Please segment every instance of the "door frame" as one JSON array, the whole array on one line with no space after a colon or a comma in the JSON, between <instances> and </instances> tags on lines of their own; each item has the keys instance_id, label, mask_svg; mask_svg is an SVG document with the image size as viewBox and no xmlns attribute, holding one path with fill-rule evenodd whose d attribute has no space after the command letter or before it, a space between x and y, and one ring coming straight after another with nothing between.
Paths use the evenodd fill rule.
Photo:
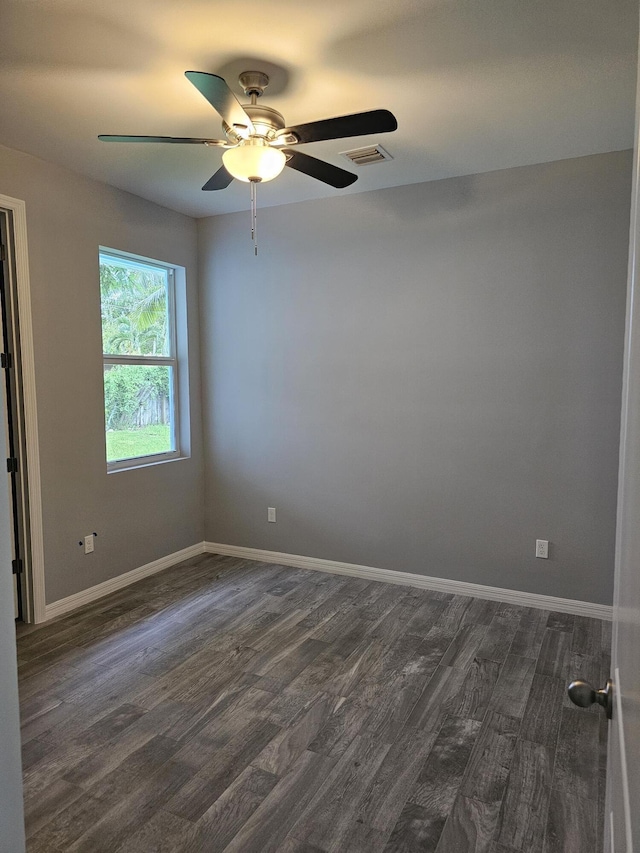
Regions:
<instances>
[{"instance_id":1,"label":"door frame","mask_svg":"<svg viewBox=\"0 0 640 853\"><path fill-rule=\"evenodd\" d=\"M13 241L13 258L15 273L15 293L17 305L17 315L14 319L19 331L21 346L21 398L24 421L24 445L26 449L26 469L29 499L28 504L30 563L25 572L25 600L23 604L25 621L36 623L45 621L46 617L42 499L38 430L33 335L27 233L26 205L24 201L0 194L0 208L9 214L9 224Z\"/></svg>"}]
</instances>

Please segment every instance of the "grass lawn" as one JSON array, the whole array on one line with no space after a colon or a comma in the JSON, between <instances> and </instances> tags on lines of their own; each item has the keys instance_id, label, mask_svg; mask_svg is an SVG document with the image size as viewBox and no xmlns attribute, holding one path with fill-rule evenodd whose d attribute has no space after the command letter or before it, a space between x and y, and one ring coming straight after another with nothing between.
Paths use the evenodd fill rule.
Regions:
<instances>
[{"instance_id":1,"label":"grass lawn","mask_svg":"<svg viewBox=\"0 0 640 853\"><path fill-rule=\"evenodd\" d=\"M106 436L108 462L165 452L171 450L171 437L169 425L157 425L133 430L119 430L107 431Z\"/></svg>"}]
</instances>

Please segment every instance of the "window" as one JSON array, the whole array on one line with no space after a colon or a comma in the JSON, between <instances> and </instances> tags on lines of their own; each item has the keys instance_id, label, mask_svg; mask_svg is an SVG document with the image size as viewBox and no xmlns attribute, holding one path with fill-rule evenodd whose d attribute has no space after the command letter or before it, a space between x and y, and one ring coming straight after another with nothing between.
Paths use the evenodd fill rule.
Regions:
<instances>
[{"instance_id":1,"label":"window","mask_svg":"<svg viewBox=\"0 0 640 853\"><path fill-rule=\"evenodd\" d=\"M178 399L178 368L176 330L176 268L157 262L103 250L99 254L104 376L106 445L108 468L113 470L164 461L180 456L177 403Z\"/></svg>"}]
</instances>

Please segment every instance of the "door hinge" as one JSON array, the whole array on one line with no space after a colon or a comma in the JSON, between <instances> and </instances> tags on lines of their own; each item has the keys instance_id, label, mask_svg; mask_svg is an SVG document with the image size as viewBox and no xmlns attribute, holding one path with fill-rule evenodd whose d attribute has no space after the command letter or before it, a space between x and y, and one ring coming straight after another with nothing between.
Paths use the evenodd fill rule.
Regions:
<instances>
[{"instance_id":1,"label":"door hinge","mask_svg":"<svg viewBox=\"0 0 640 853\"><path fill-rule=\"evenodd\" d=\"M15 457L7 458L7 473L18 473L18 459Z\"/></svg>"},{"instance_id":2,"label":"door hinge","mask_svg":"<svg viewBox=\"0 0 640 853\"><path fill-rule=\"evenodd\" d=\"M12 570L13 574L21 574L23 568L21 559L13 559L12 562Z\"/></svg>"},{"instance_id":3,"label":"door hinge","mask_svg":"<svg viewBox=\"0 0 640 853\"><path fill-rule=\"evenodd\" d=\"M0 368L5 369L9 369L13 367L13 359L11 353L0 353Z\"/></svg>"}]
</instances>

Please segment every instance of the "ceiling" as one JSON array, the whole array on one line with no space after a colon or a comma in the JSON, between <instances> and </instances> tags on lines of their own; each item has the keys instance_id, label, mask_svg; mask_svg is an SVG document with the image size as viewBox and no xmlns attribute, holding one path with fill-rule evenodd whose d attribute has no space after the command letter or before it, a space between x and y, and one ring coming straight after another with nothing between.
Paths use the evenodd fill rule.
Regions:
<instances>
[{"instance_id":1,"label":"ceiling","mask_svg":"<svg viewBox=\"0 0 640 853\"><path fill-rule=\"evenodd\" d=\"M221 73L241 100L245 100L232 73L248 64L280 69L263 101L283 113L289 125L363 110L387 108L398 117L396 133L304 145L301 150L357 172L359 180L347 190L336 190L290 169L258 190L261 207L629 148L633 145L638 13L638 0L387 0L323 0L314 4L293 0L226 0L0 0L0 144L33 154L198 218L249 208L249 187L236 181L225 191L204 193L200 188L221 164L221 150L199 146L105 144L97 140L98 133L221 137L220 118L184 76L185 69ZM353 168L339 153L374 142L381 142L395 159L378 165Z\"/></svg>"}]
</instances>

